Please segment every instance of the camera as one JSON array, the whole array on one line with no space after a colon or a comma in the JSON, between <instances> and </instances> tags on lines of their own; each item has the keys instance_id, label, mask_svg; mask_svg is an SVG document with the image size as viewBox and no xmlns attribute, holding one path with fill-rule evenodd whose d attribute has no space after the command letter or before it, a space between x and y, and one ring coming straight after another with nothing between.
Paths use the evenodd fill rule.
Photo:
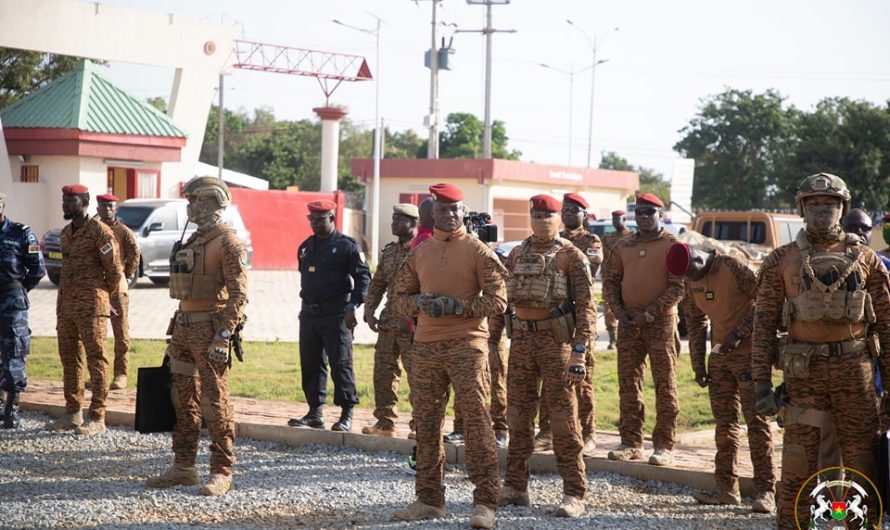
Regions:
<instances>
[{"instance_id":1,"label":"camera","mask_svg":"<svg viewBox=\"0 0 890 530\"><path fill-rule=\"evenodd\" d=\"M464 225L469 233L478 237L480 241L487 243L496 242L498 238L498 232L497 225L491 223L491 215L485 212L469 212L463 219Z\"/></svg>"}]
</instances>

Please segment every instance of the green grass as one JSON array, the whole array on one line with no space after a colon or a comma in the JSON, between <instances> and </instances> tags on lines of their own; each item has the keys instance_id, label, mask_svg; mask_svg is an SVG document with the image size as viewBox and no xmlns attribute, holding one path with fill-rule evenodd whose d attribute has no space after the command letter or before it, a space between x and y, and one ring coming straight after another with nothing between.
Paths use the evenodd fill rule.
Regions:
<instances>
[{"instance_id":1,"label":"green grass","mask_svg":"<svg viewBox=\"0 0 890 530\"><path fill-rule=\"evenodd\" d=\"M300 374L298 358L298 344L291 342L253 342L245 344L245 363L235 362L229 379L232 395L260 399L305 401L300 385ZM714 426L707 391L695 383L688 355L682 355L678 362L678 385L681 411L678 420L678 431L698 430ZM598 429L616 430L619 416L616 352L612 351L598 351L595 379ZM28 363L28 374L32 379L61 380L62 372L58 356L56 339L52 337L34 337ZM362 407L373 408L373 347L358 345L354 351L354 366L357 382L357 390ZM129 379L135 384L137 368L160 365L166 342L159 340L132 340ZM651 432L655 415L654 386L647 369L644 389L647 418L644 432ZM399 411L410 411L407 399L407 376L403 374L399 392ZM452 403L448 403L448 414L453 415ZM107 351L113 352L110 339Z\"/></svg>"}]
</instances>

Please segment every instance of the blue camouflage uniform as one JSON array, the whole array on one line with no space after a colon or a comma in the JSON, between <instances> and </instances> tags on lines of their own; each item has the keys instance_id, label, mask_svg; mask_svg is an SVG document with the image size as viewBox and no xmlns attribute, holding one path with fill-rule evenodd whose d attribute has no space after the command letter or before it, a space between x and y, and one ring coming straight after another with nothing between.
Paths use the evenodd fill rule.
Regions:
<instances>
[{"instance_id":1,"label":"blue camouflage uniform","mask_svg":"<svg viewBox=\"0 0 890 530\"><path fill-rule=\"evenodd\" d=\"M30 330L28 324L28 313L29 303L27 293L37 285L46 272L44 263L37 239L28 226L4 218L0 230L0 390L17 393L25 389L27 382L25 366L27 356L30 350Z\"/></svg>"}]
</instances>

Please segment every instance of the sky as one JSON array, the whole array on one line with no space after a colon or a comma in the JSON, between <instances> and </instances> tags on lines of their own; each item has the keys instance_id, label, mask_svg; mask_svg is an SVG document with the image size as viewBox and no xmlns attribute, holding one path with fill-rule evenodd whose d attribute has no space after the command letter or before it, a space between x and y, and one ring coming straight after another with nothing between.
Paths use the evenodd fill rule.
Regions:
<instances>
[{"instance_id":1,"label":"sky","mask_svg":"<svg viewBox=\"0 0 890 530\"><path fill-rule=\"evenodd\" d=\"M669 178L680 130L692 120L704 99L730 88L760 92L773 88L787 98L785 103L807 111L825 97L845 97L885 105L890 95L890 2L879 0L749 0L745 2L690 0L512 0L511 4L493 7L493 27L517 32L493 34L492 117L505 122L510 148L521 150L522 160L550 164L587 166L592 50L582 31L597 43L597 59L606 61L595 68L592 146L592 166L597 167L602 151L614 151L634 165L651 168ZM236 38L364 56L381 88L380 114L389 130L413 129L426 139L423 119L429 112L430 72L423 64L423 52L430 47L431 0L107 0L101 3L143 11L219 21L233 26ZM482 118L484 107L484 38L478 33L453 33L452 29L475 30L485 26L485 6L468 5L465 0L441 0L439 10L440 35L453 38L453 70L439 72L439 101L441 121L451 112L471 112ZM236 70L225 81L225 107L249 112L258 107L270 108L278 119L316 119L311 109L324 103L324 96L315 78ZM112 62L104 75L140 97L169 97L173 70ZM342 83L330 101L348 107L350 120L371 129L375 123L374 82ZM332 20L372 30L380 17L380 64L375 64L375 36L334 24ZM541 62L562 69L566 74L542 67ZM585 69L572 77L566 72Z\"/></svg>"}]
</instances>

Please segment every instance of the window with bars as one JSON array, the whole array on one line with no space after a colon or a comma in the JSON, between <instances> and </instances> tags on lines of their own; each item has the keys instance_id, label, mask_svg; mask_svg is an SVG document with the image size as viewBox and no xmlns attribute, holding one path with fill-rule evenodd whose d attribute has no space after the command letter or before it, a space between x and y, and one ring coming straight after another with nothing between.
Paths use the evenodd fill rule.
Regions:
<instances>
[{"instance_id":1,"label":"window with bars","mask_svg":"<svg viewBox=\"0 0 890 530\"><path fill-rule=\"evenodd\" d=\"M22 182L37 183L39 180L39 166L35 165L22 165L20 169L20 181Z\"/></svg>"}]
</instances>

